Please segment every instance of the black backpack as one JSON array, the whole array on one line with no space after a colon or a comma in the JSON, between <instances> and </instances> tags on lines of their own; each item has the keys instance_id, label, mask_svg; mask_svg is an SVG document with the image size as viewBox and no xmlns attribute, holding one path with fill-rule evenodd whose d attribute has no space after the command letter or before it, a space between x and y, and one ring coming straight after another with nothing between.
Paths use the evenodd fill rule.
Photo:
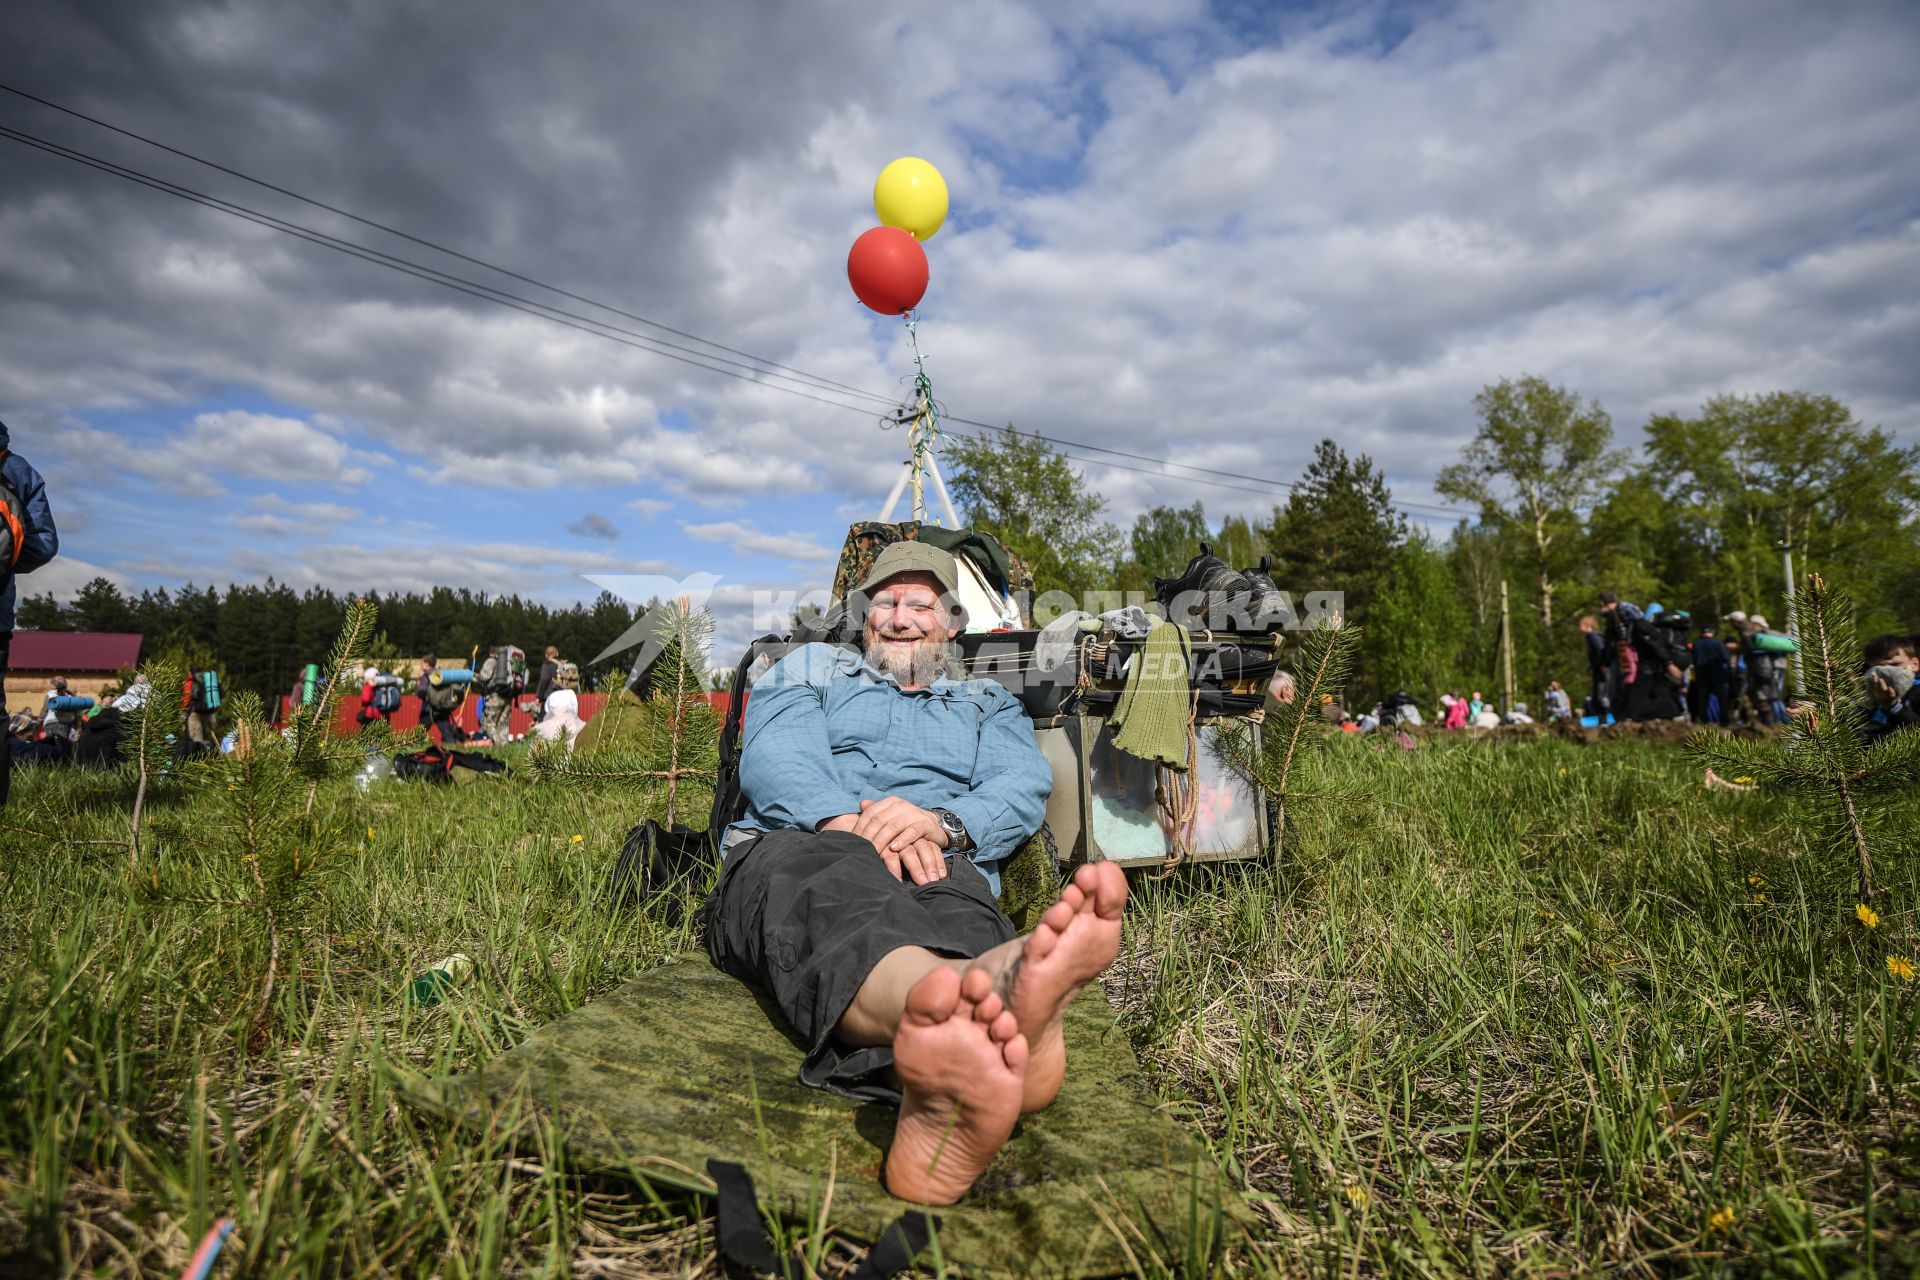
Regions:
<instances>
[{"instance_id":1,"label":"black backpack","mask_svg":"<svg viewBox=\"0 0 1920 1280\"><path fill-rule=\"evenodd\" d=\"M399 709L402 698L402 685L398 677L384 674L376 677L374 681L372 706L375 711L382 713L392 713Z\"/></svg>"},{"instance_id":2,"label":"black backpack","mask_svg":"<svg viewBox=\"0 0 1920 1280\"><path fill-rule=\"evenodd\" d=\"M459 767L482 773L505 772L507 767L504 761L473 753L452 751L436 746L417 752L403 752L395 754L393 761L396 776L402 779L424 781L432 783L450 783L453 768Z\"/></svg>"}]
</instances>

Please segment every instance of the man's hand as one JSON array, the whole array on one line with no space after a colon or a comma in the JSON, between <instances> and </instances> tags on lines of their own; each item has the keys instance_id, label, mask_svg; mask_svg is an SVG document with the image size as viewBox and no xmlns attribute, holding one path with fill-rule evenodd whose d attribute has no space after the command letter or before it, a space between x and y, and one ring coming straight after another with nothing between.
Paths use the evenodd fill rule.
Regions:
<instances>
[{"instance_id":1,"label":"man's hand","mask_svg":"<svg viewBox=\"0 0 1920 1280\"><path fill-rule=\"evenodd\" d=\"M1682 678L1682 670L1678 665L1672 664L1668 664L1666 670L1670 679L1678 681Z\"/></svg>"},{"instance_id":2,"label":"man's hand","mask_svg":"<svg viewBox=\"0 0 1920 1280\"><path fill-rule=\"evenodd\" d=\"M1868 692L1873 703L1881 707L1891 707L1898 699L1894 686L1883 677L1877 674L1870 674L1868 684Z\"/></svg>"},{"instance_id":3,"label":"man's hand","mask_svg":"<svg viewBox=\"0 0 1920 1280\"><path fill-rule=\"evenodd\" d=\"M950 839L936 814L899 797L889 796L876 800L863 800L853 830L869 839L879 848L899 849L917 840L931 841L938 848L945 848Z\"/></svg>"},{"instance_id":4,"label":"man's hand","mask_svg":"<svg viewBox=\"0 0 1920 1280\"><path fill-rule=\"evenodd\" d=\"M819 824L817 830L848 831L868 840L896 878L907 879L918 885L945 878L947 873L943 849L947 835L935 816L902 800L888 798L881 801L862 800L862 813L841 815ZM936 836L899 835L883 838L871 828L877 821L871 814L882 805L901 806L924 815L931 821Z\"/></svg>"}]
</instances>

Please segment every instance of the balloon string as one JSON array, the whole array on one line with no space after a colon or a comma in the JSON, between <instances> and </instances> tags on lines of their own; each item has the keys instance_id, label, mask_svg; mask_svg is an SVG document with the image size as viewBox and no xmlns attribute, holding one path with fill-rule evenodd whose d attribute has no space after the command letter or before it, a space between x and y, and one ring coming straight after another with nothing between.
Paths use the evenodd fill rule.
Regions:
<instances>
[{"instance_id":1,"label":"balloon string","mask_svg":"<svg viewBox=\"0 0 1920 1280\"><path fill-rule=\"evenodd\" d=\"M917 320L911 312L906 312L905 323L911 346L915 368L914 387L916 398L915 426L910 443L917 463L921 462L934 448L939 436L939 410L933 395L932 383L925 369L924 358L917 341Z\"/></svg>"}]
</instances>

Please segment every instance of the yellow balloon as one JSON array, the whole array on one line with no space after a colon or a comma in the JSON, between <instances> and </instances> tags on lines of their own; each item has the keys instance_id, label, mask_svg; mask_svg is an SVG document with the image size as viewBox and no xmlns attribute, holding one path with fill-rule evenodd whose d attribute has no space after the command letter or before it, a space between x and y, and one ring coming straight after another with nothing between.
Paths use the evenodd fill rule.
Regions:
<instances>
[{"instance_id":1,"label":"yellow balloon","mask_svg":"<svg viewBox=\"0 0 1920 1280\"><path fill-rule=\"evenodd\" d=\"M877 215L883 225L907 231L919 241L928 240L940 229L948 212L949 194L943 177L933 165L918 157L903 157L892 162L883 169L875 185L874 202Z\"/></svg>"}]
</instances>

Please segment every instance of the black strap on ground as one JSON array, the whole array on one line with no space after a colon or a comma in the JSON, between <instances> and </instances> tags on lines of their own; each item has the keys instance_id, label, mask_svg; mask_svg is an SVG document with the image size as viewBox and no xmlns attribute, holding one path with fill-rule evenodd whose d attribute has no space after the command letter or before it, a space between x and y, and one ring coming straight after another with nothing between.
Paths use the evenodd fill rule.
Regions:
<instances>
[{"instance_id":1,"label":"black strap on ground","mask_svg":"<svg viewBox=\"0 0 1920 1280\"><path fill-rule=\"evenodd\" d=\"M724 1269L730 1278L771 1274L785 1280L802 1280L809 1272L804 1260L797 1255L784 1258L776 1254L762 1219L751 1175L739 1163L709 1159L706 1171L715 1184L716 1238ZM908 1268L940 1227L937 1216L912 1210L891 1223L847 1280L884 1280Z\"/></svg>"},{"instance_id":2,"label":"black strap on ground","mask_svg":"<svg viewBox=\"0 0 1920 1280\"><path fill-rule=\"evenodd\" d=\"M908 1268L926 1245L939 1224L938 1217L919 1211L912 1211L902 1215L887 1227L879 1239L848 1280L884 1280Z\"/></svg>"},{"instance_id":3,"label":"black strap on ground","mask_svg":"<svg viewBox=\"0 0 1920 1280\"><path fill-rule=\"evenodd\" d=\"M752 1179L741 1164L710 1158L706 1170L716 1185L715 1208L717 1244L727 1276L738 1278L770 1273L785 1280L801 1280L807 1274L805 1265L799 1258L782 1258L775 1254L760 1213Z\"/></svg>"}]
</instances>

